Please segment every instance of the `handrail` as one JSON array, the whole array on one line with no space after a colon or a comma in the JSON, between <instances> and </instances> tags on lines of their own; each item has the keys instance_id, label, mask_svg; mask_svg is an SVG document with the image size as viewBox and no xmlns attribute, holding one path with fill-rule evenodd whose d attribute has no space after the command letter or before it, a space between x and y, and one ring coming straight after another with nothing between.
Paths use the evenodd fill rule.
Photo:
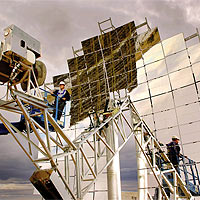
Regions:
<instances>
[{"instance_id":1,"label":"handrail","mask_svg":"<svg viewBox=\"0 0 200 200\"><path fill-rule=\"evenodd\" d=\"M197 191L198 190L194 191L198 194L200 194L200 179L198 171L196 164L197 163L193 160L187 157L182 155L181 158L183 159L179 161L184 163L179 165L181 171L184 172L186 185L189 190L190 190L191 186L191 184L199 190ZM189 167L190 171L189 171L187 167ZM188 177L189 176L191 177Z\"/></svg>"},{"instance_id":2,"label":"handrail","mask_svg":"<svg viewBox=\"0 0 200 200\"><path fill-rule=\"evenodd\" d=\"M48 93L55 97L56 98L55 102L56 100L55 104L56 102L56 106L51 109L54 110L55 110L55 118L54 118L57 123L58 119L57 121L58 113L60 111L62 111L58 109L58 102L61 97L57 96L59 95L53 94L50 92L42 88L38 88L43 91L44 91L45 100L48 106L49 104L49 103L47 99L47 93ZM65 127L66 119L65 120L66 116L66 104L62 112L62 116L64 116L63 127Z\"/></svg>"}]
</instances>

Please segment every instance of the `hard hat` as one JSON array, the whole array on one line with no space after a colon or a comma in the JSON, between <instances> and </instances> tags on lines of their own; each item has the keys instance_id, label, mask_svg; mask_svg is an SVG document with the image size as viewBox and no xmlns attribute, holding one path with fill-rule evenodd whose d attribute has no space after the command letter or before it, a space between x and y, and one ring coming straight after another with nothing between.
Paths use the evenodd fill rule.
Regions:
<instances>
[{"instance_id":1,"label":"hard hat","mask_svg":"<svg viewBox=\"0 0 200 200\"><path fill-rule=\"evenodd\" d=\"M175 139L180 140L178 136L174 135L173 137L172 135L172 139Z\"/></svg>"},{"instance_id":2,"label":"hard hat","mask_svg":"<svg viewBox=\"0 0 200 200\"><path fill-rule=\"evenodd\" d=\"M58 84L61 85L65 85L65 83L66 82L62 81Z\"/></svg>"}]
</instances>

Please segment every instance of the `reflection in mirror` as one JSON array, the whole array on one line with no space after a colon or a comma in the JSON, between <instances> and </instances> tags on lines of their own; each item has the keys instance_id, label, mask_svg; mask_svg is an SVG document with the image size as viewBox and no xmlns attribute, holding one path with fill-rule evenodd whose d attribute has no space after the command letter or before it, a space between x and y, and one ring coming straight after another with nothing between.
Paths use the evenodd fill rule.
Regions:
<instances>
[{"instance_id":1,"label":"reflection in mirror","mask_svg":"<svg viewBox=\"0 0 200 200\"><path fill-rule=\"evenodd\" d=\"M177 112L179 124L183 124L195 121L199 121L200 119L200 114L199 116L200 111L200 108L199 103L194 103L196 104L190 104L186 106L179 107L177 108Z\"/></svg>"},{"instance_id":2,"label":"reflection in mirror","mask_svg":"<svg viewBox=\"0 0 200 200\"><path fill-rule=\"evenodd\" d=\"M166 110L174 108L173 100L171 92L166 94L165 94L154 97L152 99L153 104L154 112L157 112Z\"/></svg>"},{"instance_id":3,"label":"reflection in mirror","mask_svg":"<svg viewBox=\"0 0 200 200\"><path fill-rule=\"evenodd\" d=\"M164 59L164 56L162 47L161 43L159 43L154 46L148 51L143 55L145 65L159 60L162 59Z\"/></svg>"},{"instance_id":4,"label":"reflection in mirror","mask_svg":"<svg viewBox=\"0 0 200 200\"><path fill-rule=\"evenodd\" d=\"M200 94L200 83L197 83L197 86L198 94Z\"/></svg>"},{"instance_id":5,"label":"reflection in mirror","mask_svg":"<svg viewBox=\"0 0 200 200\"><path fill-rule=\"evenodd\" d=\"M130 96L132 97L132 101L143 100L141 99L149 98L149 93L147 83L144 83L139 85L138 84L137 88L136 88L131 92Z\"/></svg>"},{"instance_id":6,"label":"reflection in mirror","mask_svg":"<svg viewBox=\"0 0 200 200\"><path fill-rule=\"evenodd\" d=\"M166 65L164 60L160 60L160 61L155 62L151 64L149 64L145 66L146 68L148 79L149 80L160 77L161 76L166 75L167 73Z\"/></svg>"},{"instance_id":7,"label":"reflection in mirror","mask_svg":"<svg viewBox=\"0 0 200 200\"><path fill-rule=\"evenodd\" d=\"M183 33L179 33L181 34L178 34L174 36L163 41L162 42L165 56L168 56L169 55L185 49L186 49L186 46Z\"/></svg>"},{"instance_id":8,"label":"reflection in mirror","mask_svg":"<svg viewBox=\"0 0 200 200\"><path fill-rule=\"evenodd\" d=\"M143 58L139 59L136 63L136 67L137 69L143 66L144 66Z\"/></svg>"},{"instance_id":9,"label":"reflection in mirror","mask_svg":"<svg viewBox=\"0 0 200 200\"><path fill-rule=\"evenodd\" d=\"M155 130L154 122L153 119L153 115L147 115L149 116L144 116L143 118L144 120L153 132L154 129Z\"/></svg>"},{"instance_id":10,"label":"reflection in mirror","mask_svg":"<svg viewBox=\"0 0 200 200\"><path fill-rule=\"evenodd\" d=\"M136 108L139 112L140 115L147 115L151 113L152 113L151 102L150 104L150 99L146 99L146 100L139 101L134 103L134 104Z\"/></svg>"},{"instance_id":11,"label":"reflection in mirror","mask_svg":"<svg viewBox=\"0 0 200 200\"><path fill-rule=\"evenodd\" d=\"M195 143L193 145L193 143L189 145L183 145L184 147L184 152L188 153L187 154L187 157L193 160L198 161L200 160L199 147L199 142ZM197 165L198 171L200 171L200 165ZM186 137L187 139L190 138L189 133L187 137ZM191 138L192 141L195 141L195 139ZM184 144L188 144L188 142L186 143L182 143ZM199 136L197 133L195 134L198 136Z\"/></svg>"},{"instance_id":12,"label":"reflection in mirror","mask_svg":"<svg viewBox=\"0 0 200 200\"><path fill-rule=\"evenodd\" d=\"M137 69L137 76L138 84L143 83L147 81L146 78L144 67L140 67L142 68Z\"/></svg>"},{"instance_id":13,"label":"reflection in mirror","mask_svg":"<svg viewBox=\"0 0 200 200\"><path fill-rule=\"evenodd\" d=\"M176 116L175 111L173 108L172 110L170 110L163 112L156 113L154 114L156 126L157 129L170 128L168 127L176 126L177 124Z\"/></svg>"},{"instance_id":14,"label":"reflection in mirror","mask_svg":"<svg viewBox=\"0 0 200 200\"><path fill-rule=\"evenodd\" d=\"M179 106L192 103L198 101L198 98L195 86L196 85L192 85L187 87L181 88L179 89L174 91L174 95L175 103L176 106Z\"/></svg>"},{"instance_id":15,"label":"reflection in mirror","mask_svg":"<svg viewBox=\"0 0 200 200\"><path fill-rule=\"evenodd\" d=\"M185 125L180 126L180 130L182 135L182 140L183 144L186 143L195 141L199 140L199 132L200 122L195 122L197 123L193 123ZM200 159L200 155L199 153L199 157ZM199 158L198 160L200 160Z\"/></svg>"},{"instance_id":16,"label":"reflection in mirror","mask_svg":"<svg viewBox=\"0 0 200 200\"><path fill-rule=\"evenodd\" d=\"M180 135L178 134L179 130L178 132L178 127L174 126L176 127L172 127L168 129L158 130L157 133L158 138L164 145L170 142L173 135Z\"/></svg>"},{"instance_id":17,"label":"reflection in mirror","mask_svg":"<svg viewBox=\"0 0 200 200\"><path fill-rule=\"evenodd\" d=\"M187 85L190 84L194 83L194 81L191 70L190 68L187 68L182 70L169 74L172 87L172 89L176 89Z\"/></svg>"},{"instance_id":18,"label":"reflection in mirror","mask_svg":"<svg viewBox=\"0 0 200 200\"><path fill-rule=\"evenodd\" d=\"M184 68L190 66L190 64L187 51L185 49L184 51L174 54L170 56L166 57L166 62L168 70L168 72L176 71L176 70Z\"/></svg>"},{"instance_id":19,"label":"reflection in mirror","mask_svg":"<svg viewBox=\"0 0 200 200\"><path fill-rule=\"evenodd\" d=\"M196 44L188 48L188 52L190 59L190 61L192 64L200 61L200 55L199 57L200 48L200 43Z\"/></svg>"},{"instance_id":20,"label":"reflection in mirror","mask_svg":"<svg viewBox=\"0 0 200 200\"><path fill-rule=\"evenodd\" d=\"M192 65L192 67L195 78L196 81L200 81L200 62L197 63Z\"/></svg>"},{"instance_id":21,"label":"reflection in mirror","mask_svg":"<svg viewBox=\"0 0 200 200\"><path fill-rule=\"evenodd\" d=\"M162 77L157 79L153 79L155 80L149 81L149 83L150 91L152 96L164 93L170 91L170 87L169 80L167 76Z\"/></svg>"}]
</instances>

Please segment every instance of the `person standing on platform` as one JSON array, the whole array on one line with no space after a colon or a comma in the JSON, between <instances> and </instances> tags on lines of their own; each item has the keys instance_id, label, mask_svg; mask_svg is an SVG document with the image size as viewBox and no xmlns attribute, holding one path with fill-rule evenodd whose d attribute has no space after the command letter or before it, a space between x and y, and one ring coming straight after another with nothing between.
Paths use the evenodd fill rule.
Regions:
<instances>
[{"instance_id":1,"label":"person standing on platform","mask_svg":"<svg viewBox=\"0 0 200 200\"><path fill-rule=\"evenodd\" d=\"M172 136L172 141L168 144L167 145L167 152L168 150L167 154L169 158L169 159L174 166L174 167L180 176L180 174L179 163L181 155L180 153L179 138L176 136Z\"/></svg>"},{"instance_id":2,"label":"person standing on platform","mask_svg":"<svg viewBox=\"0 0 200 200\"><path fill-rule=\"evenodd\" d=\"M51 92L51 94L56 96L56 98L59 98L58 101L57 118L57 120L61 120L60 119L62 115L63 110L66 104L66 101L70 101L70 96L69 92L65 89L65 85L64 81L61 81L59 85L60 89L59 87L59 90L55 90L54 92ZM54 106L53 116L55 119L56 115L56 101L55 99Z\"/></svg>"}]
</instances>

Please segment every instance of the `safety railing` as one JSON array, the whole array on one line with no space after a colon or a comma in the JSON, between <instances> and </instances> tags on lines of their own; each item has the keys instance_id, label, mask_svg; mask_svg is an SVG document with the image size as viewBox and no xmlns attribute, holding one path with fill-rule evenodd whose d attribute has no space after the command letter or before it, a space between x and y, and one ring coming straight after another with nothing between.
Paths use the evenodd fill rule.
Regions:
<instances>
[{"instance_id":1,"label":"safety railing","mask_svg":"<svg viewBox=\"0 0 200 200\"><path fill-rule=\"evenodd\" d=\"M59 120L59 123L58 124L63 127L65 127L66 121L66 105L65 105L63 110L59 110L59 101L60 97L42 88L39 89L42 90L44 93L44 99L46 103L49 107L49 109L50 113L54 113L55 111L55 116L54 118L57 123L58 121L58 113L61 112L62 112L61 117L62 118L63 116L63 121ZM47 99L48 94L49 94L55 97L55 99L54 104L50 104Z\"/></svg>"},{"instance_id":2,"label":"safety railing","mask_svg":"<svg viewBox=\"0 0 200 200\"><path fill-rule=\"evenodd\" d=\"M175 169L178 169L180 177L185 181L185 185L188 190L189 191L190 191L193 196L200 196L200 179L198 170L197 165L195 161L191 159L186 156L181 155L180 158L179 166ZM157 152L156 157L156 163L159 168L161 171L165 171L167 162L164 160L162 158L161 153L163 152ZM167 178L168 176L168 181L172 184L173 184L174 180L172 173L166 173ZM165 180L163 178L163 185L165 188L166 193L170 193L170 191L168 185L167 185ZM152 152L150 152L149 155L152 156ZM175 167L177 167L176 165Z\"/></svg>"},{"instance_id":3,"label":"safety railing","mask_svg":"<svg viewBox=\"0 0 200 200\"><path fill-rule=\"evenodd\" d=\"M200 179L198 170L197 165L195 161L185 156L181 156L179 167L181 172L183 172L187 189L194 195L199 196L200 194Z\"/></svg>"}]
</instances>

